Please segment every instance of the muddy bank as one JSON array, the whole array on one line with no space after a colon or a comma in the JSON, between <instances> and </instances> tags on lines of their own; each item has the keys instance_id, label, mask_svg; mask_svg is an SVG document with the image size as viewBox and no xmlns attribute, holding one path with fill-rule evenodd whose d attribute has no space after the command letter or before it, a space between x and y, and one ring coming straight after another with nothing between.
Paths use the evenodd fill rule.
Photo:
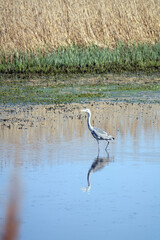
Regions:
<instances>
[{"instance_id":1,"label":"muddy bank","mask_svg":"<svg viewBox=\"0 0 160 240\"><path fill-rule=\"evenodd\" d=\"M97 125L103 122L105 117L110 127L120 124L120 120L124 115L126 119L131 117L134 124L142 118L149 122L153 122L158 125L160 121L160 104L153 104L131 103L120 103L98 102L91 102L89 103L80 104L78 103L67 104L55 105L37 105L33 106L29 105L23 106L0 106L0 127L3 128L13 128L23 129L39 126L48 127L48 126L56 128L57 121L61 121L63 126L64 120L77 119L81 120L87 117L83 114L79 111L84 108L91 108L93 119L92 117L93 124Z\"/></svg>"}]
</instances>

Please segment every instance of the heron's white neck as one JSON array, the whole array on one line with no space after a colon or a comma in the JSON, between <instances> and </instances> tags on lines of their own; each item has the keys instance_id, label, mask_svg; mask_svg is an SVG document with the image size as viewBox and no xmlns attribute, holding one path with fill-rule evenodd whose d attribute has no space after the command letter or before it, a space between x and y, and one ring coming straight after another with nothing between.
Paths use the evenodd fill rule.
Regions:
<instances>
[{"instance_id":1,"label":"heron's white neck","mask_svg":"<svg viewBox=\"0 0 160 240\"><path fill-rule=\"evenodd\" d=\"M88 113L88 117L87 121L89 130L92 131L93 129L93 128L90 122L91 117L91 113Z\"/></svg>"}]
</instances>

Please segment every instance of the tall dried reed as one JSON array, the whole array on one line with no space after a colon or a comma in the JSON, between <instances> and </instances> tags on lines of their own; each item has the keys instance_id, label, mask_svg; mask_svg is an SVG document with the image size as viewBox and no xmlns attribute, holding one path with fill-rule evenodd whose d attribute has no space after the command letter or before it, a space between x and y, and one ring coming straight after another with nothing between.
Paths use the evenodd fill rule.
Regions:
<instances>
[{"instance_id":1,"label":"tall dried reed","mask_svg":"<svg viewBox=\"0 0 160 240\"><path fill-rule=\"evenodd\" d=\"M101 46L116 46L117 41L142 43L147 42L153 43L160 40L160 0L78 0L12 0L1 0L0 9L0 44L1 50L7 51L10 50L24 50L47 47L52 48L74 44L85 45L95 44Z\"/></svg>"}]
</instances>

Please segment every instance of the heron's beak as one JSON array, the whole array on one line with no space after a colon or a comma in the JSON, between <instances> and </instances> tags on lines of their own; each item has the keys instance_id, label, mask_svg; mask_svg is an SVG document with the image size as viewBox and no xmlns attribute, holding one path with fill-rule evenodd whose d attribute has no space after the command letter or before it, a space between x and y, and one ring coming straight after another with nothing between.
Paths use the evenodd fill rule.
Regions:
<instances>
[{"instance_id":1,"label":"heron's beak","mask_svg":"<svg viewBox=\"0 0 160 240\"><path fill-rule=\"evenodd\" d=\"M81 111L81 112L85 112L87 110L84 109L82 110Z\"/></svg>"}]
</instances>

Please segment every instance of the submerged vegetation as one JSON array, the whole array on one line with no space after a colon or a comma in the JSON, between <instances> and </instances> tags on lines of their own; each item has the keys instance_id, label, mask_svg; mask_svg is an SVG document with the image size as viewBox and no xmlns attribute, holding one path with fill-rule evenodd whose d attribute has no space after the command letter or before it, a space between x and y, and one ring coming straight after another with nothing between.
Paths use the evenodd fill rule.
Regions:
<instances>
[{"instance_id":1,"label":"submerged vegetation","mask_svg":"<svg viewBox=\"0 0 160 240\"><path fill-rule=\"evenodd\" d=\"M119 43L116 48L111 49L107 48L101 48L96 46L82 47L73 46L71 47L61 47L52 51L37 51L17 52L7 55L1 52L0 71L2 73L17 74L22 73L26 74L31 73L45 74L74 73L104 73L108 72L141 71L146 71L151 72L160 70L160 42L153 45L146 44L136 45L137 44L128 45L121 43Z\"/></svg>"},{"instance_id":2,"label":"submerged vegetation","mask_svg":"<svg viewBox=\"0 0 160 240\"><path fill-rule=\"evenodd\" d=\"M133 77L132 82L124 76L121 76L122 80L121 82L120 77L116 80L120 83L113 83L108 79L107 75L102 76L98 76L92 77L88 79L81 77L81 79L65 79L61 76L57 82L56 78L48 80L43 78L37 81L36 79L28 80L21 80L17 79L16 81L11 79L9 80L1 80L0 97L0 104L56 104L76 102L101 101L101 100L106 101L106 100L113 101L144 102L160 102L159 98L160 90L159 75L154 76L146 77L149 83L140 83L140 79L136 82L135 80L139 77ZM140 78L145 82L145 76Z\"/></svg>"}]
</instances>

